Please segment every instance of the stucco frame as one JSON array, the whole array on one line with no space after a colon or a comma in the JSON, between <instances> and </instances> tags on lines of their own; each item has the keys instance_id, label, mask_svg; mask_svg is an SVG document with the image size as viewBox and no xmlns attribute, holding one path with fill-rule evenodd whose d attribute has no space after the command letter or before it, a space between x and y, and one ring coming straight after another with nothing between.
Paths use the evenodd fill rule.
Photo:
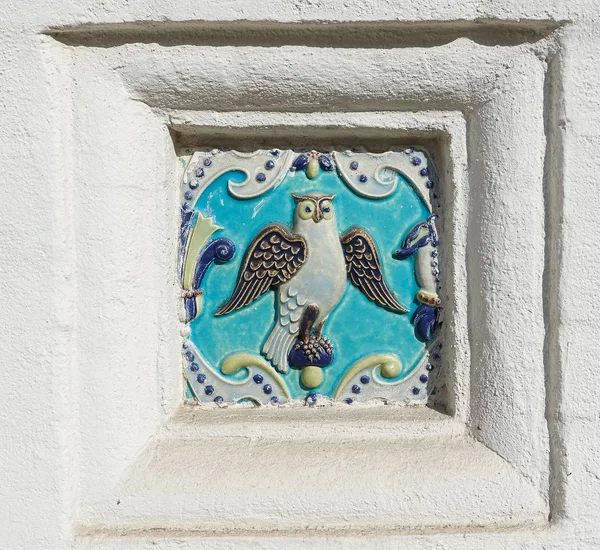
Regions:
<instances>
[{"instance_id":1,"label":"stucco frame","mask_svg":"<svg viewBox=\"0 0 600 550\"><path fill-rule=\"evenodd\" d=\"M354 93L359 110L352 112L345 100L329 103L326 85L317 85L310 105L300 107L283 78L273 82L280 105L267 96L257 112L232 93L219 95L255 48L251 46L219 54L225 66L209 88L184 81L173 60L178 56L193 76L195 59L214 56L210 46L181 46L166 52L154 46L122 45L112 49L57 47L58 65L70 78L56 83L67 91L65 134L75 210L72 227L79 302L73 387L77 436L72 449L78 474L74 483L74 522L80 535L98 532L141 533L163 528L171 532L287 532L307 525L333 531L439 529L454 525L461 527L543 525L548 513L548 438L545 416L543 238L546 221L544 204L545 106L545 64L529 44L504 46L501 53L461 40L458 44L415 49L422 65L443 78L429 77L419 95L400 87L391 98L387 89L374 90L382 71L400 72L411 67L390 54L381 66L357 76ZM180 410L179 326L176 311L175 261L177 212L177 168L171 130L238 137L255 127L290 136L298 128L322 127L324 134L355 136L366 130L379 139L389 135L438 138L447 154L442 169L449 184L444 205L452 215L446 273L451 273L447 288L453 315L447 331L452 343L444 358L455 376L451 393L453 420L378 410L367 412L374 425L386 426L378 437L365 433L361 416L322 418L329 437L317 437L310 429L305 410L288 411L283 419L298 435L294 443L281 436L277 450L279 462L291 461L299 443L313 440L324 448L334 445L342 452L348 441L362 437L401 448L408 442L436 448L419 502L435 495L435 482L448 474L435 463L444 456L446 445L458 442L457 455L478 457L472 465L507 475L518 472L513 481L520 484L505 507L476 513L482 497L474 492L464 508L442 513L425 508L379 521L368 507L354 511L368 521L345 524L332 517L314 526L309 505L293 518L293 494L280 498L279 517L256 518L250 508L232 524L224 511L220 525L214 523L215 510L168 518L167 511L133 495L146 482L171 476L200 442L210 438L203 425L217 426L214 442L226 452L239 433L253 432L257 445L269 438L274 420L266 418L263 429L248 426L248 412L227 414L225 420L215 419L214 412ZM299 46L282 50L288 62L319 53ZM99 124L115 126L110 140L92 131ZM135 511L115 503L124 491L135 503ZM234 471L220 474L243 489L243 479ZM358 50L363 65L368 67L374 52ZM109 450L97 435L115 433ZM532 132L525 136L510 129L526 123ZM339 488L350 482L351 468L340 477ZM464 65L443 73L443 66L458 61ZM141 264L156 266L152 272L137 273ZM363 464L369 464L369 445L364 445ZM186 443L175 447L160 446L175 439ZM521 235L531 235L532 247L526 247ZM212 463L213 474L219 474L222 461ZM346 68L340 56L339 75L346 77ZM168 460L153 460L167 448ZM490 507L502 492L488 495ZM299 72L298 81L310 80L310 74ZM500 456L490 462L487 447ZM454 492L451 478L446 494Z\"/></svg>"}]
</instances>

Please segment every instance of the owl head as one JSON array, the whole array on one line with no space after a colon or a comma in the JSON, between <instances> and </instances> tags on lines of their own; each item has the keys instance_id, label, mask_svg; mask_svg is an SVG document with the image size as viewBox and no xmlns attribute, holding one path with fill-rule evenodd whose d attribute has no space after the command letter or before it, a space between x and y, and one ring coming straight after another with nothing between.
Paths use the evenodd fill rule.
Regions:
<instances>
[{"instance_id":1,"label":"owl head","mask_svg":"<svg viewBox=\"0 0 600 550\"><path fill-rule=\"evenodd\" d=\"M334 215L332 202L336 195L329 195L318 193L313 193L305 195L299 195L292 193L292 196L296 202L295 217L299 221L319 223L323 220L332 220Z\"/></svg>"}]
</instances>

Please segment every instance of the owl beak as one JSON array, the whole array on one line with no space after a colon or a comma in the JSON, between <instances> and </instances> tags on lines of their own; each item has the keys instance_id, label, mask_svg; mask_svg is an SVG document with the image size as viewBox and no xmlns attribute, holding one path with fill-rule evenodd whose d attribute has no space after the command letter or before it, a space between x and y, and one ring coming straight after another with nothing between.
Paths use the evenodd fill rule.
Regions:
<instances>
[{"instance_id":1,"label":"owl beak","mask_svg":"<svg viewBox=\"0 0 600 550\"><path fill-rule=\"evenodd\" d=\"M313 214L313 219L315 223L319 223L323 218L323 214L320 208L317 208L314 215Z\"/></svg>"}]
</instances>

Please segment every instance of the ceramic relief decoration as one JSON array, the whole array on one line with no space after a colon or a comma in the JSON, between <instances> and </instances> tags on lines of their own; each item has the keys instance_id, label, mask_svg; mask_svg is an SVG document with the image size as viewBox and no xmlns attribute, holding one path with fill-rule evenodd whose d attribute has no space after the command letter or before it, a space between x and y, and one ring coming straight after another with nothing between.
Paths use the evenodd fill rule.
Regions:
<instances>
[{"instance_id":1,"label":"ceramic relief decoration","mask_svg":"<svg viewBox=\"0 0 600 550\"><path fill-rule=\"evenodd\" d=\"M432 389L439 347L438 335L442 309L435 209L439 191L436 174L427 153L410 148L378 154L364 152L261 150L253 152L185 150L181 158L183 166L179 269L182 292L182 320L185 324L183 351L187 398L221 406L234 403L281 404L295 401L309 403L336 401L350 404L369 401L425 403Z\"/></svg>"}]
</instances>

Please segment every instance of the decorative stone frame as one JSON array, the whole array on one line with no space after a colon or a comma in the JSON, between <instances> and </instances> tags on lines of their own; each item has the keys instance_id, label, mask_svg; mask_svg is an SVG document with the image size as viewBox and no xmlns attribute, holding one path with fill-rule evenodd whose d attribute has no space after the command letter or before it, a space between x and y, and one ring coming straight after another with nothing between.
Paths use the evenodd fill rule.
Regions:
<instances>
[{"instance_id":1,"label":"decorative stone frame","mask_svg":"<svg viewBox=\"0 0 600 550\"><path fill-rule=\"evenodd\" d=\"M545 84L546 65L540 54L550 43L521 41L488 48L465 38L428 47L326 49L328 63L321 63L322 47L283 44L271 52L257 45L177 45L170 47L124 41L103 49L75 31L57 32L54 81L64 96L64 159L69 203L74 204L70 240L79 306L73 344L77 359L72 378L73 524L77 535L289 533L300 528L330 533L435 532L451 527L544 525L548 518L550 495L544 359L544 162L547 124L543 110L550 99ZM180 167L172 133L204 140L239 140L271 135L293 142L298 134L358 143L363 139L437 142L442 163L438 165L444 190L443 265L447 309L443 363L447 376L449 417L430 410L383 407L207 410L183 407L176 265ZM527 125L529 133L512 132L517 125ZM99 124L113 131L96 132Z\"/></svg>"}]
</instances>

